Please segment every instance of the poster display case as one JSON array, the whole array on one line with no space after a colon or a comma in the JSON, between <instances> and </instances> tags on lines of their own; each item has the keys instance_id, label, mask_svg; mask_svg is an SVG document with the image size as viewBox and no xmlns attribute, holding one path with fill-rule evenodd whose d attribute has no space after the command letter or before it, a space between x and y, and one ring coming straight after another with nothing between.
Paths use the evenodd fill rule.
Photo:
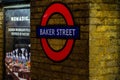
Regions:
<instances>
[{"instance_id":1,"label":"poster display case","mask_svg":"<svg viewBox=\"0 0 120 80\"><path fill-rule=\"evenodd\" d=\"M28 7L25 7L21 8L5 8L4 11L4 15L5 19L4 17L5 33L4 31L5 35L5 54L4 52L5 56L5 68L6 78L5 76L6 80L7 80L7 78L11 79L12 80L30 80L30 67L31 69L30 62L31 61L30 58L31 54L30 49L30 8Z\"/></svg>"},{"instance_id":2,"label":"poster display case","mask_svg":"<svg viewBox=\"0 0 120 80\"><path fill-rule=\"evenodd\" d=\"M30 2L30 0L0 0L2 3L10 3L23 2Z\"/></svg>"}]
</instances>

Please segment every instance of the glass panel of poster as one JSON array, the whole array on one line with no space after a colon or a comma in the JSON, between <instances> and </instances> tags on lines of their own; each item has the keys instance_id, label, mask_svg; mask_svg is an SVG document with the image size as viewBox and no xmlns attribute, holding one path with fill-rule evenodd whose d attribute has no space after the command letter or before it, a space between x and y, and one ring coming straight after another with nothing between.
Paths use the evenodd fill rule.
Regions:
<instances>
[{"instance_id":1,"label":"glass panel of poster","mask_svg":"<svg viewBox=\"0 0 120 80\"><path fill-rule=\"evenodd\" d=\"M30 57L31 56L30 49L30 8L25 7L23 8L5 8L4 13L4 15L5 19L4 17L5 33L5 67L6 77L5 75L6 80L8 80L9 77L9 80L30 80L30 60L31 62Z\"/></svg>"}]
</instances>

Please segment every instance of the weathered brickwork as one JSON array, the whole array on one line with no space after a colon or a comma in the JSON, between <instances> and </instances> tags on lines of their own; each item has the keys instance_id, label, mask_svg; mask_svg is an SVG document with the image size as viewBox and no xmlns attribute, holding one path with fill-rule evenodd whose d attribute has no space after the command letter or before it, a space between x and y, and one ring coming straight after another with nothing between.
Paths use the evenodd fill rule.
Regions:
<instances>
[{"instance_id":1,"label":"weathered brickwork","mask_svg":"<svg viewBox=\"0 0 120 80\"><path fill-rule=\"evenodd\" d=\"M31 61L31 66L32 64L31 70L31 74L32 80L89 80L89 27L88 29L89 23L89 0L35 0L37 1L32 0L31 3L31 54L32 52ZM57 1L65 3L70 9L72 13L74 18L75 24L76 25L80 26L80 40L76 40L72 51L68 58L64 61L59 63L55 63L48 59L43 50L41 46L40 40L37 38L36 37L36 25L40 25L41 18L43 14L48 5L55 1ZM50 45L54 50L58 50L62 48L64 45L66 40L58 39L60 40L54 39L48 39L48 41ZM49 19L48 24L66 24L65 21L61 15L55 14Z\"/></svg>"},{"instance_id":2,"label":"weathered brickwork","mask_svg":"<svg viewBox=\"0 0 120 80\"><path fill-rule=\"evenodd\" d=\"M90 46L89 51L90 49L89 60L90 60L89 63L90 68L89 71L90 76L90 80L120 80L120 7L119 0L90 0L90 24L89 31L90 29L89 40L89 44Z\"/></svg>"},{"instance_id":3,"label":"weathered brickwork","mask_svg":"<svg viewBox=\"0 0 120 80\"><path fill-rule=\"evenodd\" d=\"M120 28L120 0L35 0L31 0L31 52L32 53L31 60L31 76L32 80L120 80ZM80 40L76 40L75 44L71 53L68 58L64 61L59 63L55 63L48 59L43 50L41 46L40 40L36 37L36 25L40 25L41 18L43 14L44 11L50 3L55 2L53 1L57 1L65 3L70 9L72 13L74 18L75 24L80 26ZM4 32L3 19L3 9L1 5L0 7L0 62L0 80L3 80L3 71L4 73L3 66L3 52L4 48L3 44L4 42L3 35L4 37L3 30ZM48 41L50 45L54 50L57 50L61 49L64 45L66 40L54 39L48 39ZM48 23L49 24L66 24L65 21L61 15L57 14L54 14L50 19Z\"/></svg>"}]
</instances>

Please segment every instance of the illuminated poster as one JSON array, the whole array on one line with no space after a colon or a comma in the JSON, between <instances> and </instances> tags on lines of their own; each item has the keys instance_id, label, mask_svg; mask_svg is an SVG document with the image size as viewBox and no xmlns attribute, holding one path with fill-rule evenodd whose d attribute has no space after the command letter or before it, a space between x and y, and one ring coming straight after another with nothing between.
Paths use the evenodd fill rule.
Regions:
<instances>
[{"instance_id":1,"label":"illuminated poster","mask_svg":"<svg viewBox=\"0 0 120 80\"><path fill-rule=\"evenodd\" d=\"M8 80L7 78L9 78L9 80L26 80L30 80L30 55L31 57L30 48L30 9L28 8L7 8L6 7L4 15L5 13L5 61L6 77L5 75L6 80Z\"/></svg>"}]
</instances>

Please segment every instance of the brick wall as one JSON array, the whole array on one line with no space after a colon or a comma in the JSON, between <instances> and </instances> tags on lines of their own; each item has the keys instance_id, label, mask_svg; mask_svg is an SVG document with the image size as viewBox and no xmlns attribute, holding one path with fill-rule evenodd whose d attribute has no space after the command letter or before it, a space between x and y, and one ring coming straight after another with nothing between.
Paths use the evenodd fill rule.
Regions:
<instances>
[{"instance_id":1,"label":"brick wall","mask_svg":"<svg viewBox=\"0 0 120 80\"><path fill-rule=\"evenodd\" d=\"M36 1L32 0L31 3L31 46L32 44L31 51L32 55L31 58L32 66L31 70L31 74L32 80L120 80L120 59L119 61L120 53L120 45L120 26L119 28L120 22L120 1L118 0L66 0L38 0ZM71 53L68 58L64 61L59 63L55 63L49 60L42 49L40 41L36 37L35 33L36 25L40 25L41 17L44 11L48 5L55 1L59 1L64 3L68 5L68 6L71 10L75 21L75 24L80 26L80 40L76 40L74 47ZM1 59L0 66L0 80L2 80L3 68L2 62L3 60L3 10L1 6L0 7L0 61ZM58 50L62 48L66 40L48 39L48 41L50 45L53 49ZM51 17L51 18L48 23L49 24L66 24L62 16L57 14L56 14Z\"/></svg>"},{"instance_id":2,"label":"brick wall","mask_svg":"<svg viewBox=\"0 0 120 80\"><path fill-rule=\"evenodd\" d=\"M31 61L31 74L32 80L88 80L89 78L89 27L88 29L89 23L89 0L52 0L35 0L37 1L32 0L31 3L31 54L32 52ZM40 43L39 39L36 38L36 25L39 25L44 11L50 3L54 2L55 1L59 1L64 3L67 4L70 9L71 9L75 22L76 25L80 26L80 40L76 40L75 44L71 53L68 58L64 61L59 63L55 63L48 59L43 50ZM66 40L48 39L48 41L50 45L54 50L58 50L62 48ZM61 15L55 14L49 20L48 24L66 24L65 21Z\"/></svg>"},{"instance_id":3,"label":"brick wall","mask_svg":"<svg viewBox=\"0 0 120 80\"><path fill-rule=\"evenodd\" d=\"M90 80L120 80L120 61L120 48L120 28L120 8L119 4L120 2L117 2L120 0L90 0L91 4L90 2L90 39L89 43L90 45L89 51L90 49L90 57L89 55L90 61L89 65L90 67Z\"/></svg>"}]
</instances>

